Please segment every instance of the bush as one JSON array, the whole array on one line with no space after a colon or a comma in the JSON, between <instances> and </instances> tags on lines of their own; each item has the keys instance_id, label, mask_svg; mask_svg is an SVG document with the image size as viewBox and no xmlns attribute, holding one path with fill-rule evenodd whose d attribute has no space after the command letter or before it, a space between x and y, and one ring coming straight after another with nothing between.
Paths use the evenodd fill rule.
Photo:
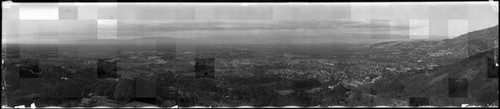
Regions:
<instances>
[{"instance_id":1,"label":"bush","mask_svg":"<svg viewBox=\"0 0 500 109\"><path fill-rule=\"evenodd\" d=\"M294 88L301 89L308 88L312 88L321 86L321 82L315 79L303 79L299 80L294 80L292 81Z\"/></svg>"}]
</instances>

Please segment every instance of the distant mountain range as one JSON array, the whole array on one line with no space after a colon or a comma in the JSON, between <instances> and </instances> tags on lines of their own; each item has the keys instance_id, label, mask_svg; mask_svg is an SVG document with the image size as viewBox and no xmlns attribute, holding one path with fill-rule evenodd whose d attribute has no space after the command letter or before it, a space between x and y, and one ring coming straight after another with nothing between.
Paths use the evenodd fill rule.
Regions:
<instances>
[{"instance_id":1,"label":"distant mountain range","mask_svg":"<svg viewBox=\"0 0 500 109\"><path fill-rule=\"evenodd\" d=\"M493 48L498 48L498 25L496 26L485 29L475 31L464 34L452 39L447 39L435 41L395 41L378 43L367 46L368 50L379 51L381 50L386 51L390 51L405 52L405 54L411 54L424 53L429 57L449 57L464 58L487 50Z\"/></svg>"}]
</instances>

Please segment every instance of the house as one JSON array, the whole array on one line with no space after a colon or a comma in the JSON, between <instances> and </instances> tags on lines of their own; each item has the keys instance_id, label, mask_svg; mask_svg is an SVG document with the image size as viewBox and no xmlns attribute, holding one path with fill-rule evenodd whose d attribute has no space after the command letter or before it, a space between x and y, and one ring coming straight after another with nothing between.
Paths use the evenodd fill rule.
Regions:
<instances>
[{"instance_id":1,"label":"house","mask_svg":"<svg viewBox=\"0 0 500 109\"><path fill-rule=\"evenodd\" d=\"M160 58L157 56L148 56L147 58L151 60L154 60Z\"/></svg>"},{"instance_id":2,"label":"house","mask_svg":"<svg viewBox=\"0 0 500 109\"><path fill-rule=\"evenodd\" d=\"M136 56L131 56L128 58L135 59L140 58Z\"/></svg>"},{"instance_id":3,"label":"house","mask_svg":"<svg viewBox=\"0 0 500 109\"><path fill-rule=\"evenodd\" d=\"M168 62L162 59L156 59L156 64L166 64Z\"/></svg>"}]
</instances>

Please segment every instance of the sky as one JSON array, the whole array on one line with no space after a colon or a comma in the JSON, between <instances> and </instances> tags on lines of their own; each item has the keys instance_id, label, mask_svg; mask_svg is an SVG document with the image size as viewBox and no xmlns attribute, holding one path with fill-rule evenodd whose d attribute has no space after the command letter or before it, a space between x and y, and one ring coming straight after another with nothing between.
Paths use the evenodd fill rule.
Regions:
<instances>
[{"instance_id":1,"label":"sky","mask_svg":"<svg viewBox=\"0 0 500 109\"><path fill-rule=\"evenodd\" d=\"M22 3L10 3L2 3L2 36L3 42L8 41L34 42L41 43L57 43L65 40L86 39L133 39L147 37L197 38L206 39L231 39L238 38L242 39L261 38L288 39L300 42L300 41L319 42L328 40L345 39L434 39L453 38L465 33L498 25L498 2L491 4L487 2L427 3L423 2L413 3L286 3L220 3L216 4L198 3Z\"/></svg>"}]
</instances>

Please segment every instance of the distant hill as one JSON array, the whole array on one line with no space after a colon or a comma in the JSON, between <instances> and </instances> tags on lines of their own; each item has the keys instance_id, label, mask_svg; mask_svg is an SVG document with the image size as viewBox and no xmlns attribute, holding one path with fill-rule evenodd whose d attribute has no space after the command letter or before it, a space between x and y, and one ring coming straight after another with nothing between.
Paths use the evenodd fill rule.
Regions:
<instances>
[{"instance_id":1,"label":"distant hill","mask_svg":"<svg viewBox=\"0 0 500 109\"><path fill-rule=\"evenodd\" d=\"M498 25L496 26L485 29L471 32L464 34L452 39L448 40L451 43L455 44L460 43L464 43L464 41L479 39L487 39L498 40L498 34L499 36L498 29Z\"/></svg>"},{"instance_id":2,"label":"distant hill","mask_svg":"<svg viewBox=\"0 0 500 109\"><path fill-rule=\"evenodd\" d=\"M498 29L498 25L496 26L485 29L471 32L464 34L452 39L444 40L442 40L446 43L444 47L434 50L434 54L438 50L443 50L441 51L447 50L453 53L468 53L462 55L466 56L470 56L484 51L493 48L498 48L498 38L499 34Z\"/></svg>"},{"instance_id":3,"label":"distant hill","mask_svg":"<svg viewBox=\"0 0 500 109\"><path fill-rule=\"evenodd\" d=\"M426 97L430 98L431 105L454 105L456 106L462 104L483 104L481 105L491 104L495 102L498 104L498 78L488 78L488 67L492 67L487 65L495 63L488 63L487 59L493 59L494 54L498 55L498 49L490 49L490 50L483 52L477 54L469 57L459 62L449 65L444 66L434 71L427 73L422 73L409 76L401 78L399 82L405 86L405 88L400 95L403 95L403 98L416 97ZM450 83L448 82L448 78L464 78L468 80L467 89L467 97L461 98L454 98L448 96Z\"/></svg>"},{"instance_id":4,"label":"distant hill","mask_svg":"<svg viewBox=\"0 0 500 109\"><path fill-rule=\"evenodd\" d=\"M86 45L104 45L108 46L111 45L109 46L116 45L121 45L125 44L134 43L134 41L132 40L113 39L81 39L80 41L79 39L77 44Z\"/></svg>"},{"instance_id":5,"label":"distant hill","mask_svg":"<svg viewBox=\"0 0 500 109\"><path fill-rule=\"evenodd\" d=\"M449 57L464 58L492 48L498 48L498 25L496 26L485 29L475 31L464 34L452 39L447 39L435 41L395 41L378 43L369 45L367 48L374 51L396 51L401 52L399 51L407 52L404 54L415 54L425 52L427 57Z\"/></svg>"}]
</instances>

